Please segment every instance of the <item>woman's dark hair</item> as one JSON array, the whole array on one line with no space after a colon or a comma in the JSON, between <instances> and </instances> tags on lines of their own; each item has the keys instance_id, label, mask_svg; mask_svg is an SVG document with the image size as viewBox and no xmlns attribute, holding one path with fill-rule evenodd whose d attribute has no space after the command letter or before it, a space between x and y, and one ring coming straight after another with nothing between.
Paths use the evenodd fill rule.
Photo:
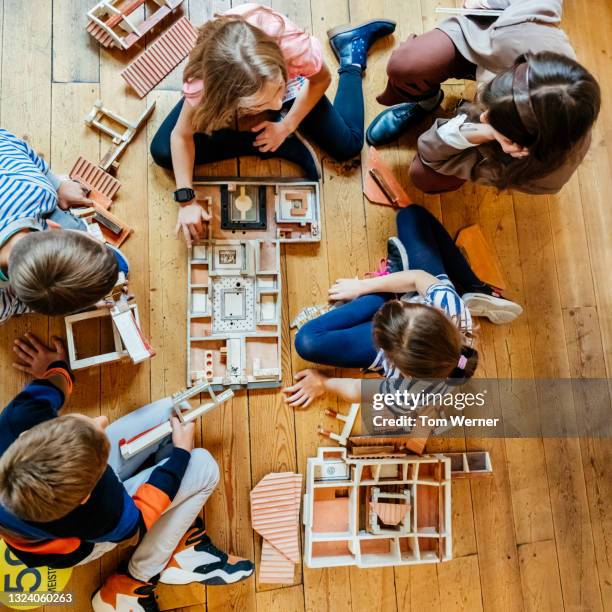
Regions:
<instances>
[{"instance_id":1,"label":"woman's dark hair","mask_svg":"<svg viewBox=\"0 0 612 612\"><path fill-rule=\"evenodd\" d=\"M566 56L550 52L535 53L518 56L513 68L496 76L478 93L475 104L471 105L468 112L473 121L484 111L488 111L488 120L492 127L515 143L529 148L529 156L524 158L514 158L506 154L497 146L493 147L494 162L504 167L501 180L496 187L503 188L524 184L530 180L543 177L559 168L577 145L588 135L599 113L601 100L599 85L593 76L576 61ZM515 75L518 66L527 62L526 102L534 116L535 132L526 127L517 108Z\"/></svg>"},{"instance_id":2,"label":"woman's dark hair","mask_svg":"<svg viewBox=\"0 0 612 612\"><path fill-rule=\"evenodd\" d=\"M386 356L400 371L404 376L425 379L455 378L468 379L473 375L478 363L478 352L465 344L464 337L457 327L446 315L436 308L427 305L411 303L400 300L393 300L384 304L375 315L373 322L373 332L375 344L384 351ZM466 362L463 368L457 367L462 356L466 356Z\"/></svg>"}]
</instances>

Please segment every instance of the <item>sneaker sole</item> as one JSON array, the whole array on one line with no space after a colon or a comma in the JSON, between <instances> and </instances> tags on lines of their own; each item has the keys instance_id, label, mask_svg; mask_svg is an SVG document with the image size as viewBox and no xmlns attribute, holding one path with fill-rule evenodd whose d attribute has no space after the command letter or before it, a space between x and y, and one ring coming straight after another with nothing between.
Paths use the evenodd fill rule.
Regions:
<instances>
[{"instance_id":1,"label":"sneaker sole","mask_svg":"<svg viewBox=\"0 0 612 612\"><path fill-rule=\"evenodd\" d=\"M165 584L176 585L184 585L194 583L221 585L232 584L253 575L254 568L248 571L242 570L230 574L221 569L214 570L206 574L191 572L180 569L176 567L172 567L164 570L161 575L159 581Z\"/></svg>"},{"instance_id":2,"label":"sneaker sole","mask_svg":"<svg viewBox=\"0 0 612 612\"><path fill-rule=\"evenodd\" d=\"M394 28L397 26L397 22L393 20L385 19L371 19L356 26L349 24L340 25L330 29L326 33L329 41L338 34L342 34L358 27L365 26L378 22L383 22L393 26ZM339 55L333 45L331 45L333 51L338 61L340 60Z\"/></svg>"},{"instance_id":3,"label":"sneaker sole","mask_svg":"<svg viewBox=\"0 0 612 612\"><path fill-rule=\"evenodd\" d=\"M397 237L389 237L389 241L393 243L400 255L402 263L402 267L403 271L409 270L409 265L408 256L405 247Z\"/></svg>"},{"instance_id":4,"label":"sneaker sole","mask_svg":"<svg viewBox=\"0 0 612 612\"><path fill-rule=\"evenodd\" d=\"M498 303L497 299L493 297L489 298L485 297L470 297L462 296L472 316L488 318L492 323L499 325L512 322L522 314L523 310L520 305L510 302L503 305Z\"/></svg>"}]
</instances>

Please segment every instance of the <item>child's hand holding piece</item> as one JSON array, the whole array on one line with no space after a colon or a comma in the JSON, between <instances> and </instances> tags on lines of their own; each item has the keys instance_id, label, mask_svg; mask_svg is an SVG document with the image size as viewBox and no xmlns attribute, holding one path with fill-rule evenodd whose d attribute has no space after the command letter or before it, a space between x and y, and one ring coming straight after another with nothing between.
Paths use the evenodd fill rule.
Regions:
<instances>
[{"instance_id":1,"label":"child's hand holding piece","mask_svg":"<svg viewBox=\"0 0 612 612\"><path fill-rule=\"evenodd\" d=\"M175 448L180 448L190 452L193 450L194 444L195 422L181 423L177 416L172 416L172 441Z\"/></svg>"},{"instance_id":2,"label":"child's hand holding piece","mask_svg":"<svg viewBox=\"0 0 612 612\"><path fill-rule=\"evenodd\" d=\"M67 179L62 181L57 190L59 207L64 210L67 210L73 207L89 207L93 205L93 201L87 197L89 194L89 190L77 181Z\"/></svg>"},{"instance_id":3,"label":"child's hand holding piece","mask_svg":"<svg viewBox=\"0 0 612 612\"><path fill-rule=\"evenodd\" d=\"M188 247L191 247L193 242L198 240L204 235L204 223L211 219L211 215L206 211L198 203L191 203L180 207L178 214L177 223L175 229L177 235L181 229L185 240Z\"/></svg>"},{"instance_id":4,"label":"child's hand holding piece","mask_svg":"<svg viewBox=\"0 0 612 612\"><path fill-rule=\"evenodd\" d=\"M56 337L52 337L53 349L42 343L35 335L28 333L21 338L15 340L13 349L20 361L13 363L13 367L37 378L41 378L49 368L49 365L56 361L67 361L67 355L62 341Z\"/></svg>"}]
</instances>

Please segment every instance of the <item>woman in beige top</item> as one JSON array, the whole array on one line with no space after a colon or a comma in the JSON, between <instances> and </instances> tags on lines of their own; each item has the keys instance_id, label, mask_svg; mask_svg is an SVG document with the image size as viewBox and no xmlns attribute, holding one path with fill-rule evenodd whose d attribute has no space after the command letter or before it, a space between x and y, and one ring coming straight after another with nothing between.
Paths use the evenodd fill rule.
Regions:
<instances>
[{"instance_id":1,"label":"woman in beige top","mask_svg":"<svg viewBox=\"0 0 612 612\"><path fill-rule=\"evenodd\" d=\"M387 69L389 79L386 89L376 98L380 103L391 107L375 117L367 132L368 143L378 145L389 143L438 106L443 96L439 84L450 77L476 79L478 90L474 104L461 105L452 119L438 119L418 140L418 152L411 165L410 172L414 185L429 193L455 190L468 180L501 188L511 188L530 193L555 193L566 183L589 149L591 128L600 109L600 89L593 76L575 60L574 52L565 33L559 27L563 0L487 0L466 0L466 7L473 9L504 9L498 17L456 16L441 23L436 29L406 41L392 54Z\"/></svg>"}]
</instances>

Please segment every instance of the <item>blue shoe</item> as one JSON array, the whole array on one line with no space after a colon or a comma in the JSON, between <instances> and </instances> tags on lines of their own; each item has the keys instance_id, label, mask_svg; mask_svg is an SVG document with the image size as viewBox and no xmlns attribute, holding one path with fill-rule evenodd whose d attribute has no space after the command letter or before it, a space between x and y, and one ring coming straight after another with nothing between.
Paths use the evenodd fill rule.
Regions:
<instances>
[{"instance_id":1,"label":"blue shoe","mask_svg":"<svg viewBox=\"0 0 612 612\"><path fill-rule=\"evenodd\" d=\"M407 251L401 241L396 237L389 237L387 244L387 269L389 274L397 272L404 271L409 269L409 263Z\"/></svg>"},{"instance_id":2,"label":"blue shoe","mask_svg":"<svg viewBox=\"0 0 612 612\"><path fill-rule=\"evenodd\" d=\"M430 110L425 110L422 106L415 102L408 102L399 104L392 106L378 114L370 124L366 132L366 139L369 144L375 146L388 144L396 140L411 127L417 123L433 111L442 101L444 95L441 90L438 94L438 100L434 107Z\"/></svg>"},{"instance_id":3,"label":"blue shoe","mask_svg":"<svg viewBox=\"0 0 612 612\"><path fill-rule=\"evenodd\" d=\"M368 21L358 26L344 25L328 30L327 35L331 46L342 68L357 63L364 71L367 63L367 54L372 44L381 38L394 32L396 27L396 21L384 19L377 19Z\"/></svg>"}]
</instances>

